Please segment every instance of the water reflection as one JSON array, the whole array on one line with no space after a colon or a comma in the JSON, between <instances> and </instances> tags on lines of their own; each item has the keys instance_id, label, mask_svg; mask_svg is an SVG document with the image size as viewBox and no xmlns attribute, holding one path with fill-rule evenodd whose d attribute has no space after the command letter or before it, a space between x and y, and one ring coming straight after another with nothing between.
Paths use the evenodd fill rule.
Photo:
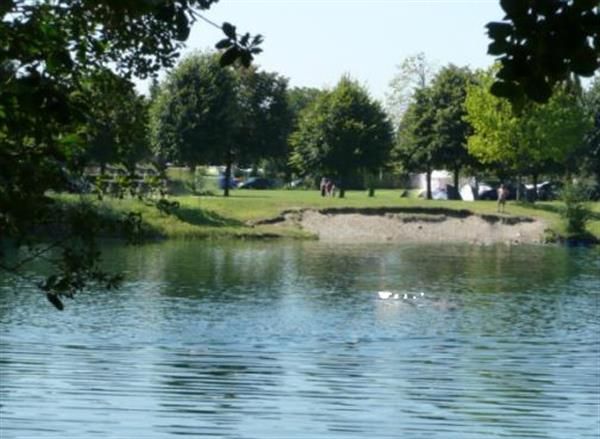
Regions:
<instances>
[{"instance_id":1,"label":"water reflection","mask_svg":"<svg viewBox=\"0 0 600 439\"><path fill-rule=\"evenodd\" d=\"M53 312L42 298L16 279L0 278L0 437L166 437L178 435L236 438L330 438L373 437L481 438L486 437L597 438L599 433L600 368L598 251L547 247L389 246L338 246L315 243L238 243L214 245L172 242L140 248L110 249L106 265L126 270L126 286L116 293L96 292L81 295L61 313ZM408 300L380 300L375 293L383 288L411 296Z\"/></svg>"}]
</instances>

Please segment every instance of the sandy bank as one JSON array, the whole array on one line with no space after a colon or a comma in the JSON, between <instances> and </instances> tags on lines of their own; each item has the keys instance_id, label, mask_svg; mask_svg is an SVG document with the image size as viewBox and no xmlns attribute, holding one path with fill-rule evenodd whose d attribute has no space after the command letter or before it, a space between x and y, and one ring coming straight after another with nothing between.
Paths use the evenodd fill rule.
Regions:
<instances>
[{"instance_id":1,"label":"sandy bank","mask_svg":"<svg viewBox=\"0 0 600 439\"><path fill-rule=\"evenodd\" d=\"M466 211L456 211L441 209L433 209L429 211L418 209L412 212L407 210L359 209L328 209L324 210L302 210L285 212L280 217L267 221L272 224L298 227L317 236L320 240L330 242L462 242L482 244L503 243L542 243L547 225L542 221L526 217L517 217L501 215L479 215Z\"/></svg>"}]
</instances>

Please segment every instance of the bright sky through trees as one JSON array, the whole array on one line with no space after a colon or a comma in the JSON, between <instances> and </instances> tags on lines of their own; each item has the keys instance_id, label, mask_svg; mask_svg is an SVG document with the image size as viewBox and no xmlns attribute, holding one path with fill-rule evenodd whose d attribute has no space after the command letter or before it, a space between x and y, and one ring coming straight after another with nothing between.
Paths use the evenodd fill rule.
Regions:
<instances>
[{"instance_id":1,"label":"bright sky through trees","mask_svg":"<svg viewBox=\"0 0 600 439\"><path fill-rule=\"evenodd\" d=\"M504 16L497 0L221 0L203 15L219 24L227 21L235 24L240 32L260 33L265 37L264 52L257 57L256 63L268 71L275 71L289 78L292 86L333 87L344 73L348 73L368 88L375 98L382 99L399 63L406 57L417 52L424 52L430 60L442 65L452 62L458 65L468 65L474 68L490 66L494 59L486 54L489 42L483 26L490 21L499 20ZM187 44L186 52L195 49L211 49L222 36L222 32L202 21L195 24Z\"/></svg>"}]
</instances>

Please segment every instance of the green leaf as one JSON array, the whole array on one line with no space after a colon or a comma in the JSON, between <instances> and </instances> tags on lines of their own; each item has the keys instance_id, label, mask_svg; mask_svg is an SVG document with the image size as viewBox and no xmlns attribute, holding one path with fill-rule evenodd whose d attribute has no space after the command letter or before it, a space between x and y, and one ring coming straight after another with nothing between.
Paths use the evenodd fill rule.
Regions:
<instances>
[{"instance_id":1,"label":"green leaf","mask_svg":"<svg viewBox=\"0 0 600 439\"><path fill-rule=\"evenodd\" d=\"M64 309L64 305L60 299L56 294L52 293L47 293L46 296L49 302L59 310L61 311Z\"/></svg>"},{"instance_id":2,"label":"green leaf","mask_svg":"<svg viewBox=\"0 0 600 439\"><path fill-rule=\"evenodd\" d=\"M512 25L508 23L496 22L491 22L486 25L486 27L488 30L488 34L490 38L495 40L500 39L504 39L511 35L513 29Z\"/></svg>"},{"instance_id":3,"label":"green leaf","mask_svg":"<svg viewBox=\"0 0 600 439\"><path fill-rule=\"evenodd\" d=\"M491 85L490 91L494 96L512 99L513 97L517 97L520 93L520 91L517 85L511 82L498 81Z\"/></svg>"},{"instance_id":4,"label":"green leaf","mask_svg":"<svg viewBox=\"0 0 600 439\"><path fill-rule=\"evenodd\" d=\"M235 46L233 46L225 51L221 56L220 60L219 61L221 66L226 66L231 65L239 58L240 54L240 50Z\"/></svg>"},{"instance_id":5,"label":"green leaf","mask_svg":"<svg viewBox=\"0 0 600 439\"><path fill-rule=\"evenodd\" d=\"M558 10L561 6L564 6L564 2L555 0L549 0L551 1L546 0L541 2L536 2L534 6L534 12L541 13L546 16L551 16L555 15Z\"/></svg>"},{"instance_id":6,"label":"green leaf","mask_svg":"<svg viewBox=\"0 0 600 439\"><path fill-rule=\"evenodd\" d=\"M236 29L236 27L227 22L223 22L222 29L226 36L232 40L237 40Z\"/></svg>"},{"instance_id":7,"label":"green leaf","mask_svg":"<svg viewBox=\"0 0 600 439\"><path fill-rule=\"evenodd\" d=\"M63 70L70 70L73 65L70 55L67 50L60 50L51 53L46 60L46 64L47 68L50 73L57 73Z\"/></svg>"},{"instance_id":8,"label":"green leaf","mask_svg":"<svg viewBox=\"0 0 600 439\"><path fill-rule=\"evenodd\" d=\"M76 133L71 133L66 135L62 136L58 139L58 142L65 147L70 148L76 147L82 144L83 143L81 137Z\"/></svg>"},{"instance_id":9,"label":"green leaf","mask_svg":"<svg viewBox=\"0 0 600 439\"><path fill-rule=\"evenodd\" d=\"M10 11L11 11L14 6L14 1L12 0L6 0L1 3L0 4L0 16L4 16L4 14Z\"/></svg>"},{"instance_id":10,"label":"green leaf","mask_svg":"<svg viewBox=\"0 0 600 439\"><path fill-rule=\"evenodd\" d=\"M586 45L576 52L572 61L572 70L577 74L584 76L592 76L599 67L598 56L595 50L590 47Z\"/></svg>"},{"instance_id":11,"label":"green leaf","mask_svg":"<svg viewBox=\"0 0 600 439\"><path fill-rule=\"evenodd\" d=\"M246 51L242 51L240 55L240 60L242 64L245 68L248 68L249 67L251 63L253 58L250 52Z\"/></svg>"},{"instance_id":12,"label":"green leaf","mask_svg":"<svg viewBox=\"0 0 600 439\"><path fill-rule=\"evenodd\" d=\"M503 10L506 12L508 16L512 18L526 15L529 6L529 2L524 0L500 0L500 4Z\"/></svg>"},{"instance_id":13,"label":"green leaf","mask_svg":"<svg viewBox=\"0 0 600 439\"><path fill-rule=\"evenodd\" d=\"M176 28L177 32L176 35L176 39L180 41L185 41L188 37L190 32L190 28L189 24L188 19L183 9L178 9L176 16Z\"/></svg>"},{"instance_id":14,"label":"green leaf","mask_svg":"<svg viewBox=\"0 0 600 439\"><path fill-rule=\"evenodd\" d=\"M525 91L528 97L534 101L539 103L543 103L547 102L552 95L552 89L545 79L541 78L534 78L525 83Z\"/></svg>"},{"instance_id":15,"label":"green leaf","mask_svg":"<svg viewBox=\"0 0 600 439\"><path fill-rule=\"evenodd\" d=\"M263 36L259 34L255 36L254 36L252 41L252 45L255 46L260 45L264 40Z\"/></svg>"},{"instance_id":16,"label":"green leaf","mask_svg":"<svg viewBox=\"0 0 600 439\"><path fill-rule=\"evenodd\" d=\"M215 48L221 50L221 49L225 49L230 47L234 44L233 43L229 38L225 38L216 43Z\"/></svg>"},{"instance_id":17,"label":"green leaf","mask_svg":"<svg viewBox=\"0 0 600 439\"><path fill-rule=\"evenodd\" d=\"M162 4L157 8L156 15L160 20L168 22L171 21L172 18L175 12L175 8L173 4L171 2L164 4L165 3Z\"/></svg>"},{"instance_id":18,"label":"green leaf","mask_svg":"<svg viewBox=\"0 0 600 439\"><path fill-rule=\"evenodd\" d=\"M498 56L507 53L509 49L511 46L507 41L503 40L497 40L489 44L487 53L490 55Z\"/></svg>"},{"instance_id":19,"label":"green leaf","mask_svg":"<svg viewBox=\"0 0 600 439\"><path fill-rule=\"evenodd\" d=\"M496 78L506 81L511 81L515 79L516 79L516 77L514 69L512 63L508 62L503 62L501 67L496 74Z\"/></svg>"},{"instance_id":20,"label":"green leaf","mask_svg":"<svg viewBox=\"0 0 600 439\"><path fill-rule=\"evenodd\" d=\"M598 7L598 0L574 0L573 5L573 7L577 10L582 10L591 11L594 7Z\"/></svg>"}]
</instances>

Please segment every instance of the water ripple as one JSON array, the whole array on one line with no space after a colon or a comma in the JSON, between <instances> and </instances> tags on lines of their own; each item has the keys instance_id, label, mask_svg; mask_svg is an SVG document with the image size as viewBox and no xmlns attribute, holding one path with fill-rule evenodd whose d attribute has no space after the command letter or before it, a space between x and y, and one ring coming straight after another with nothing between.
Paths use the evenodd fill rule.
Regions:
<instances>
[{"instance_id":1,"label":"water ripple","mask_svg":"<svg viewBox=\"0 0 600 439\"><path fill-rule=\"evenodd\" d=\"M260 244L209 249L184 243L178 248L179 277L167 270L164 278L130 278L120 293L83 295L60 314L39 306L45 301L16 280L1 280L0 291L0 436L4 439L31 437L40 438L168 437L177 436L232 438L454 438L597 438L600 433L600 350L598 308L600 287L587 262L589 253L564 254L567 250L522 247L520 254L506 249L480 249L465 256L463 247L400 248L382 246L366 249L308 245L277 246L268 251ZM392 286L399 292L427 292L416 300L380 301L373 292ZM544 260L537 268L545 273L528 282L522 261ZM169 246L161 254L148 249L148 267L167 263ZM480 267L501 266L501 280ZM254 271L246 265L257 259L264 258ZM341 280L339 263L350 269ZM439 264L449 260L455 275ZM206 264L199 274L193 260ZM241 264L229 278L222 273ZM323 263L337 257L325 271Z\"/></svg>"}]
</instances>

